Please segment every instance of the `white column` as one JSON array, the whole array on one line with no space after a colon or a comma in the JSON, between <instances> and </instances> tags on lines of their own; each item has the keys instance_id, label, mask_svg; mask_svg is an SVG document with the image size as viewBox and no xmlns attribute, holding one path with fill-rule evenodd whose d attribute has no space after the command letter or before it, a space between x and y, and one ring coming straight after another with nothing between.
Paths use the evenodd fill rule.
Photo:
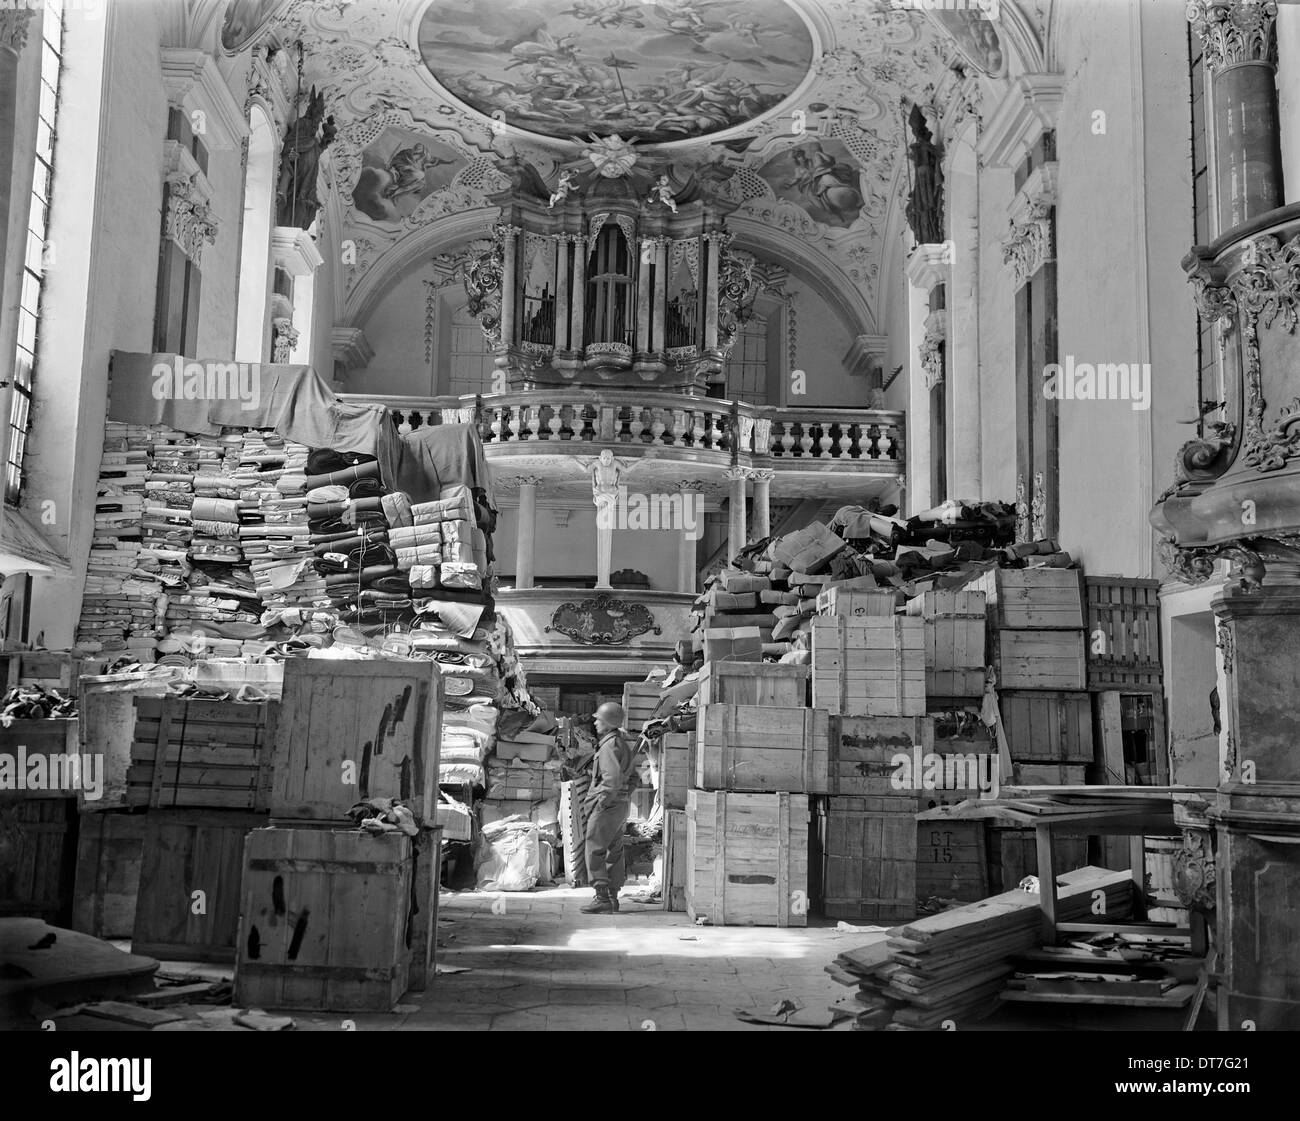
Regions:
<instances>
[{"instance_id":1,"label":"white column","mask_svg":"<svg viewBox=\"0 0 1300 1121\"><path fill-rule=\"evenodd\" d=\"M656 272L653 297L653 335L651 349L662 358L666 347L665 334L667 267L667 238L657 236L655 240L655 266Z\"/></svg>"},{"instance_id":2,"label":"white column","mask_svg":"<svg viewBox=\"0 0 1300 1121\"><path fill-rule=\"evenodd\" d=\"M650 305L651 296L649 275L651 259L654 249L654 241L650 238L643 238L639 244L637 295L636 350L642 353L647 352L651 349L651 341L649 337Z\"/></svg>"},{"instance_id":3,"label":"white column","mask_svg":"<svg viewBox=\"0 0 1300 1121\"><path fill-rule=\"evenodd\" d=\"M506 227L503 238L504 250L501 300L501 338L502 346L508 348L515 344L515 327L517 232L514 227Z\"/></svg>"},{"instance_id":4,"label":"white column","mask_svg":"<svg viewBox=\"0 0 1300 1121\"><path fill-rule=\"evenodd\" d=\"M585 236L579 234L573 236L574 254L572 291L571 289L571 312L570 339L572 351L580 354L584 345L583 335L585 308L585 269L587 252Z\"/></svg>"},{"instance_id":5,"label":"white column","mask_svg":"<svg viewBox=\"0 0 1300 1121\"><path fill-rule=\"evenodd\" d=\"M539 478L532 476L522 476L518 478L519 490L516 549L516 568L515 589L526 589L534 587L537 493Z\"/></svg>"},{"instance_id":6,"label":"white column","mask_svg":"<svg viewBox=\"0 0 1300 1121\"><path fill-rule=\"evenodd\" d=\"M934 286L949 281L951 272L950 253L945 244L916 245L907 259L906 272L909 282L909 315L907 435L906 448L907 514L911 514L932 507L931 469L932 449L930 423L930 388L921 351L927 335L926 324L930 315L929 298Z\"/></svg>"},{"instance_id":7,"label":"white column","mask_svg":"<svg viewBox=\"0 0 1300 1121\"><path fill-rule=\"evenodd\" d=\"M678 592L693 594L696 592L697 567L697 546L703 531L704 516L703 483L697 480L679 482L683 516L683 528L678 540Z\"/></svg>"},{"instance_id":8,"label":"white column","mask_svg":"<svg viewBox=\"0 0 1300 1121\"><path fill-rule=\"evenodd\" d=\"M718 349L718 309L719 287L718 273L720 256L718 234L705 234L707 250L707 276L704 339L704 347L705 351Z\"/></svg>"},{"instance_id":9,"label":"white column","mask_svg":"<svg viewBox=\"0 0 1300 1121\"><path fill-rule=\"evenodd\" d=\"M759 541L764 540L771 535L770 513L770 484L776 472L771 469L752 469L749 474L754 483L753 501L754 523L754 540Z\"/></svg>"},{"instance_id":10,"label":"white column","mask_svg":"<svg viewBox=\"0 0 1300 1121\"><path fill-rule=\"evenodd\" d=\"M568 243L564 235L554 235L553 240L555 246L556 260L555 320L554 343L556 352L566 350L566 331L568 316L570 278L568 260Z\"/></svg>"},{"instance_id":11,"label":"white column","mask_svg":"<svg viewBox=\"0 0 1300 1121\"><path fill-rule=\"evenodd\" d=\"M729 468L724 474L730 483L729 518L729 538L728 559L734 558L747 543L746 530L746 487L745 482L748 475L748 469L741 467Z\"/></svg>"},{"instance_id":12,"label":"white column","mask_svg":"<svg viewBox=\"0 0 1300 1121\"><path fill-rule=\"evenodd\" d=\"M612 520L601 519L598 507L596 535L597 569L596 590L610 590L612 586L610 582L612 555L612 535L613 531Z\"/></svg>"}]
</instances>

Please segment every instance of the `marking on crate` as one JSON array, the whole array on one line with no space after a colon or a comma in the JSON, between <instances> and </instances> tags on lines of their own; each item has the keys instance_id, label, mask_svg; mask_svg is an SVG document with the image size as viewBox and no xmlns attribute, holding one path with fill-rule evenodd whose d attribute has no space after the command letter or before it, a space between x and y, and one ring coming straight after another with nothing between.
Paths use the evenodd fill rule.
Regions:
<instances>
[{"instance_id":1,"label":"marking on crate","mask_svg":"<svg viewBox=\"0 0 1300 1121\"><path fill-rule=\"evenodd\" d=\"M252 960L260 959L260 936L257 926L253 925L250 929L247 941L247 957Z\"/></svg>"},{"instance_id":2,"label":"marking on crate","mask_svg":"<svg viewBox=\"0 0 1300 1121\"><path fill-rule=\"evenodd\" d=\"M744 875L729 875L727 877L728 882L739 884L762 884L767 885L776 883L776 878L773 876L758 874Z\"/></svg>"},{"instance_id":3,"label":"marking on crate","mask_svg":"<svg viewBox=\"0 0 1300 1121\"><path fill-rule=\"evenodd\" d=\"M369 798L369 775L372 744L368 741L363 747L361 765L357 783L360 799Z\"/></svg>"},{"instance_id":4,"label":"marking on crate","mask_svg":"<svg viewBox=\"0 0 1300 1121\"><path fill-rule=\"evenodd\" d=\"M391 703L385 706L374 740L374 755L383 755L384 739L389 733L389 723L393 716L393 704Z\"/></svg>"},{"instance_id":5,"label":"marking on crate","mask_svg":"<svg viewBox=\"0 0 1300 1121\"><path fill-rule=\"evenodd\" d=\"M276 875L272 882L272 907L274 916L283 916L286 912L284 893L284 882L282 876ZM276 925L274 917L271 925Z\"/></svg>"},{"instance_id":6,"label":"marking on crate","mask_svg":"<svg viewBox=\"0 0 1300 1121\"><path fill-rule=\"evenodd\" d=\"M404 756L401 762L399 770L399 798L404 801L409 801L412 795L411 780L411 774L412 764L409 756Z\"/></svg>"},{"instance_id":7,"label":"marking on crate","mask_svg":"<svg viewBox=\"0 0 1300 1121\"><path fill-rule=\"evenodd\" d=\"M287 954L289 960L296 960L306 933L310 913L310 909L303 909L299 914L294 924L293 932Z\"/></svg>"}]
</instances>

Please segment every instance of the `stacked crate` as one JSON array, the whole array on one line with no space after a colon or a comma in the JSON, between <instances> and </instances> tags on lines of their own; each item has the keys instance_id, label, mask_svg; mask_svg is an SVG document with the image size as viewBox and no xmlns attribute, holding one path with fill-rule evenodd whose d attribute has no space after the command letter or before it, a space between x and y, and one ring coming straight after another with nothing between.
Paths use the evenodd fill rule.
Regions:
<instances>
[{"instance_id":1,"label":"stacked crate","mask_svg":"<svg viewBox=\"0 0 1300 1121\"><path fill-rule=\"evenodd\" d=\"M417 824L435 820L443 680L434 662L401 660L336 662L296 659L286 663L283 699L275 726L276 763L270 798L271 828L250 831L243 849L243 881L235 976L235 1001L246 1005L348 1011L389 1010L407 988L423 989L431 972L437 917L440 828L421 824L418 833L356 831L347 813L356 803L373 799L396 799L411 809Z\"/></svg>"},{"instance_id":2,"label":"stacked crate","mask_svg":"<svg viewBox=\"0 0 1300 1121\"><path fill-rule=\"evenodd\" d=\"M807 923L809 794L827 792L829 735L827 714L806 707L808 667L744 662L708 663L703 669L695 741L693 784L686 794L685 904L689 915L719 925L803 926ZM666 854L665 895L672 893L671 862Z\"/></svg>"},{"instance_id":3,"label":"stacked crate","mask_svg":"<svg viewBox=\"0 0 1300 1121\"><path fill-rule=\"evenodd\" d=\"M935 698L961 699L978 698L983 694L986 675L986 595L979 591L930 590L909 600L906 607L907 615L923 620L924 634L926 696L932 703Z\"/></svg>"}]
</instances>

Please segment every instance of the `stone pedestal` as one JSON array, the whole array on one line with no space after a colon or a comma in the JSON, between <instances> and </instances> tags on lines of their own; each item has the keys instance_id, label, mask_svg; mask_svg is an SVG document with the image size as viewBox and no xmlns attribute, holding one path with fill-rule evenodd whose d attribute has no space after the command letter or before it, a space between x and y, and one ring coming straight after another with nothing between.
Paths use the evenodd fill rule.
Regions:
<instances>
[{"instance_id":1,"label":"stone pedestal","mask_svg":"<svg viewBox=\"0 0 1300 1121\"><path fill-rule=\"evenodd\" d=\"M1300 901L1300 707L1300 584L1266 585L1250 594L1228 589L1212 603L1219 625L1222 672L1220 686L1223 729L1221 739L1222 782L1210 817L1216 829L1220 953L1219 1026L1221 1030L1300 1030L1300 950L1296 914Z\"/></svg>"}]
</instances>

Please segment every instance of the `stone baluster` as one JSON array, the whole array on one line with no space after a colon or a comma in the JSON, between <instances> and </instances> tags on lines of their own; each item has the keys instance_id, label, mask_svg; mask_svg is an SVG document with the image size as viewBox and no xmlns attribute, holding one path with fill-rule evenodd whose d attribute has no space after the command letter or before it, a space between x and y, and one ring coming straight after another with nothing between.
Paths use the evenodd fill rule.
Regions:
<instances>
[{"instance_id":1,"label":"stone baluster","mask_svg":"<svg viewBox=\"0 0 1300 1121\"><path fill-rule=\"evenodd\" d=\"M665 417L666 410L659 407L651 408L651 444L655 446L663 446L666 428Z\"/></svg>"},{"instance_id":2,"label":"stone baluster","mask_svg":"<svg viewBox=\"0 0 1300 1121\"><path fill-rule=\"evenodd\" d=\"M858 426L847 422L842 422L840 426L840 436L838 442L840 457L844 459L852 458L855 441L855 434L859 431Z\"/></svg>"}]
</instances>

